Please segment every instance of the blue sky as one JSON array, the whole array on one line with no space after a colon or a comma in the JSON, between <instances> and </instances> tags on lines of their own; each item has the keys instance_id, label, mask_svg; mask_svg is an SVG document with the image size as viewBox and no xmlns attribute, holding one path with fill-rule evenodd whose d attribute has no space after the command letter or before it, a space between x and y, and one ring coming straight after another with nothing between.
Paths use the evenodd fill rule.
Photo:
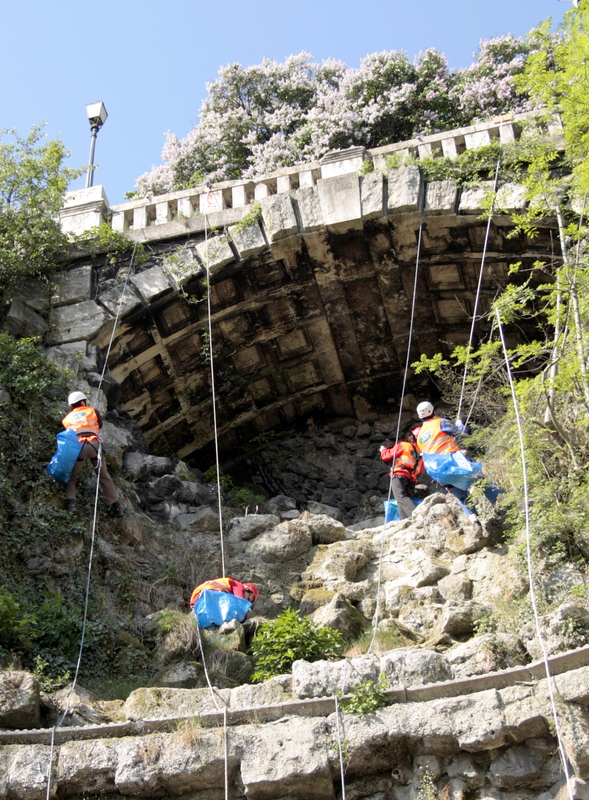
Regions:
<instances>
[{"instance_id":1,"label":"blue sky","mask_svg":"<svg viewBox=\"0 0 589 800\"><path fill-rule=\"evenodd\" d=\"M90 135L84 105L102 99L110 115L97 140L95 184L102 184L111 203L124 202L124 191L133 189L136 178L159 161L165 130L184 136L198 120L199 107L206 94L206 83L215 79L220 66L236 61L246 66L260 62L265 57L280 61L293 52L309 51L318 62L332 56L356 68L364 55L381 50L405 50L411 57L431 46L445 52L452 68L468 66L480 39L509 33L521 35L550 15L556 26L571 3L556 0L372 0L369 4L346 0L239 0L173 2L158 0L102 0L92 3L82 0L24 0L4 5L2 13L2 46L0 50L0 128L14 127L24 136L32 124L46 120L49 137L60 136L72 154L70 164L81 167L88 159ZM81 178L69 188L85 185Z\"/></svg>"}]
</instances>

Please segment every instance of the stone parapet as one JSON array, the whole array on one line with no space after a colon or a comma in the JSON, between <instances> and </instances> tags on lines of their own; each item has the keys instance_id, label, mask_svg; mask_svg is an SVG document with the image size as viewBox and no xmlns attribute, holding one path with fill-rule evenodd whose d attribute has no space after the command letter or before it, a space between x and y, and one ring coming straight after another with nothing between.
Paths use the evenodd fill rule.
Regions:
<instances>
[{"instance_id":1,"label":"stone parapet","mask_svg":"<svg viewBox=\"0 0 589 800\"><path fill-rule=\"evenodd\" d=\"M435 155L453 158L465 150L481 147L497 140L507 144L517 139L526 120L539 116L539 112L528 112L523 114L507 115L473 125L367 150L359 146L326 154L320 163L312 162L282 169L255 179L220 182L211 187L204 185L155 197L147 197L110 207L101 186L70 192L60 216L63 230L77 234L110 219L113 229L136 238L139 231L146 240L170 238L205 227L205 217L220 216L222 226L239 220L249 204L276 196L296 196L301 207L302 228L308 233L323 227L341 229L343 222L338 218L350 213L350 206L347 211L330 210L329 189L327 185L320 191L328 217L319 225L312 194L304 194L301 190L315 187L327 180L358 174L365 163L370 162L377 173L387 172L389 156L414 157L418 160ZM362 218L367 219L382 216L379 204L382 177L362 181ZM547 125L547 136L557 136L560 130L558 118L554 118ZM266 208L285 209L290 203L266 204ZM426 213L444 213L443 209L426 209ZM281 222L280 231L288 229ZM229 211L231 220L224 219ZM291 224L292 231L288 236L296 232ZM206 224L213 224L210 218Z\"/></svg>"}]
</instances>

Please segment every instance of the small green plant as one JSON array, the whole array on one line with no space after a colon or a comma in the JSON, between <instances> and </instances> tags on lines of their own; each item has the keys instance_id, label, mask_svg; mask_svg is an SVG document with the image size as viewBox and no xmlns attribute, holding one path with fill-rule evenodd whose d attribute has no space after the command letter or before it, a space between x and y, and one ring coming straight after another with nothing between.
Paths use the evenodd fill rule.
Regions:
<instances>
[{"instance_id":1,"label":"small green plant","mask_svg":"<svg viewBox=\"0 0 589 800\"><path fill-rule=\"evenodd\" d=\"M258 224L262 219L262 214L260 202L254 202L246 214L232 227L231 232L235 234L239 233L248 227Z\"/></svg>"},{"instance_id":2,"label":"small green plant","mask_svg":"<svg viewBox=\"0 0 589 800\"><path fill-rule=\"evenodd\" d=\"M275 676L289 672L295 660L302 659L311 662L318 660L341 657L343 642L341 633L327 627L318 627L307 617L299 617L295 610L289 608L277 618L262 624L252 642L251 651L255 660L256 668L252 677L254 681L263 681Z\"/></svg>"},{"instance_id":3,"label":"small green plant","mask_svg":"<svg viewBox=\"0 0 589 800\"><path fill-rule=\"evenodd\" d=\"M137 243L115 230L107 223L102 223L78 235L69 235L73 245L89 250L92 255L107 254L107 264L113 264L131 254L135 248L134 264L145 263L149 258L142 243Z\"/></svg>"},{"instance_id":4,"label":"small green plant","mask_svg":"<svg viewBox=\"0 0 589 800\"><path fill-rule=\"evenodd\" d=\"M373 162L371 158L365 158L363 161L359 171L359 174L363 176L371 173L375 171Z\"/></svg>"},{"instance_id":5,"label":"small green plant","mask_svg":"<svg viewBox=\"0 0 589 800\"><path fill-rule=\"evenodd\" d=\"M358 716L362 716L369 713L372 713L378 709L389 704L390 700L385 693L388 686L385 676L382 673L377 682L371 679L366 679L359 684L351 693L351 698L346 702L345 711Z\"/></svg>"},{"instance_id":6,"label":"small green plant","mask_svg":"<svg viewBox=\"0 0 589 800\"><path fill-rule=\"evenodd\" d=\"M432 775L426 768L419 777L419 783L417 789L416 800L437 800L438 796L438 792Z\"/></svg>"},{"instance_id":7,"label":"small green plant","mask_svg":"<svg viewBox=\"0 0 589 800\"><path fill-rule=\"evenodd\" d=\"M63 673L55 675L47 674L49 663L38 655L34 659L33 673L38 679L41 691L48 693L58 690L69 683L71 679L71 674L69 670L65 670Z\"/></svg>"}]
</instances>

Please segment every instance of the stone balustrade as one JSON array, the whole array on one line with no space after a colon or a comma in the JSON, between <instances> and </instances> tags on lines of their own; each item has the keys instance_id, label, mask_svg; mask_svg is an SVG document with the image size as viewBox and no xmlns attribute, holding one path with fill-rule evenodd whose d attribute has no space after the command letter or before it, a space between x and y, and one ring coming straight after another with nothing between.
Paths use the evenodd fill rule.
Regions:
<instances>
[{"instance_id":1,"label":"stone balustrade","mask_svg":"<svg viewBox=\"0 0 589 800\"><path fill-rule=\"evenodd\" d=\"M190 220L197 216L215 214L231 209L242 209L254 201L315 187L322 180L359 172L366 158L370 159L375 170L382 172L387 169L387 158L397 154L402 157L412 156L418 159L438 155L453 158L466 150L481 147L497 139L507 144L520 137L525 120L539 115L539 111L513 115L510 114L470 126L371 149L356 147L329 153L319 161L283 168L258 179L227 181L208 186L203 184L197 187L110 206L102 187L97 186L68 193L60 217L63 230L78 234L109 219L114 230L132 235L151 227L176 222L181 229L191 228ZM559 119L555 116L547 125L546 135L555 135L562 129Z\"/></svg>"}]
</instances>

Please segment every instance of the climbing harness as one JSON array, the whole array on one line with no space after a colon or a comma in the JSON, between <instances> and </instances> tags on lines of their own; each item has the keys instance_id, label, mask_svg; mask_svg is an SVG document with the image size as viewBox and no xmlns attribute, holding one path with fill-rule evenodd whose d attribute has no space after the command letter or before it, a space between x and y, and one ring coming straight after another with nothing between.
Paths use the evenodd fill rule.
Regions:
<instances>
[{"instance_id":1,"label":"climbing harness","mask_svg":"<svg viewBox=\"0 0 589 800\"><path fill-rule=\"evenodd\" d=\"M542 652L556 736L570 800L575 800L570 784L570 775L568 765L568 760L561 735L557 708L555 699L554 682L540 625L536 597L532 564L530 526L529 501L526 458L526 454L518 400L515 388L510 362L499 311L495 307L495 313L507 371L517 427L521 458L524 493L525 524L526 540L526 553L529 588L537 636Z\"/></svg>"}]
</instances>

